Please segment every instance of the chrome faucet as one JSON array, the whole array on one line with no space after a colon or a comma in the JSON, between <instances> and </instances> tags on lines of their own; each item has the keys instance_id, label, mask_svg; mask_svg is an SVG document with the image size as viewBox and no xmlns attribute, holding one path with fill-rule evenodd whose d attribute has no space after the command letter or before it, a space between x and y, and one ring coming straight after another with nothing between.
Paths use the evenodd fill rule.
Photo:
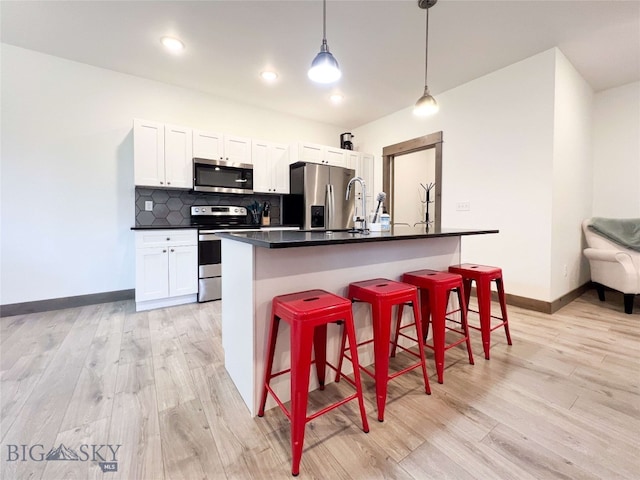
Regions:
<instances>
[{"instance_id":1,"label":"chrome faucet","mask_svg":"<svg viewBox=\"0 0 640 480\"><path fill-rule=\"evenodd\" d=\"M357 217L355 221L360 221L361 223L362 227L361 232L364 234L369 234L369 230L367 226L367 221L366 214L367 216L366 203L366 185L364 179L358 176L356 176L350 180L347 186L346 193L346 200L349 200L350 195L351 187L354 182L360 183L362 190L361 196L362 204L362 219L360 220Z\"/></svg>"}]
</instances>

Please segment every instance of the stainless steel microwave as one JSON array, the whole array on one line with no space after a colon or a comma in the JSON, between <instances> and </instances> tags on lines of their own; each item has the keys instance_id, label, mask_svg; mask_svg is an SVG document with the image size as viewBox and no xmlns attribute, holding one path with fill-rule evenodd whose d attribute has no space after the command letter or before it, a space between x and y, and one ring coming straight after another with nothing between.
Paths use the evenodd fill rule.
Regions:
<instances>
[{"instance_id":1,"label":"stainless steel microwave","mask_svg":"<svg viewBox=\"0 0 640 480\"><path fill-rule=\"evenodd\" d=\"M194 158L193 163L194 191L222 193L226 193L249 194L253 193L253 164L237 163L219 160L213 160L198 158Z\"/></svg>"}]
</instances>

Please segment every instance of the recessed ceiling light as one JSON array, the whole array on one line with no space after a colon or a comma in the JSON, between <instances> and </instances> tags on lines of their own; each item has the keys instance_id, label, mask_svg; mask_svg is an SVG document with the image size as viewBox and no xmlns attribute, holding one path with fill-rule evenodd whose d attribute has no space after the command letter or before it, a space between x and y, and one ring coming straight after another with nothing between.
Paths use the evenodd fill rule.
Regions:
<instances>
[{"instance_id":1,"label":"recessed ceiling light","mask_svg":"<svg viewBox=\"0 0 640 480\"><path fill-rule=\"evenodd\" d=\"M342 102L344 98L342 94L339 94L335 93L337 94L333 94L330 96L330 100L335 104L338 104Z\"/></svg>"},{"instance_id":2,"label":"recessed ceiling light","mask_svg":"<svg viewBox=\"0 0 640 480\"><path fill-rule=\"evenodd\" d=\"M185 47L184 43L178 39L174 37L165 36L161 38L162 44L169 50L175 53L181 52Z\"/></svg>"},{"instance_id":3,"label":"recessed ceiling light","mask_svg":"<svg viewBox=\"0 0 640 480\"><path fill-rule=\"evenodd\" d=\"M264 71L260 73L261 78L266 81L268 82L272 82L276 80L278 78L278 74L276 72L272 71Z\"/></svg>"}]
</instances>

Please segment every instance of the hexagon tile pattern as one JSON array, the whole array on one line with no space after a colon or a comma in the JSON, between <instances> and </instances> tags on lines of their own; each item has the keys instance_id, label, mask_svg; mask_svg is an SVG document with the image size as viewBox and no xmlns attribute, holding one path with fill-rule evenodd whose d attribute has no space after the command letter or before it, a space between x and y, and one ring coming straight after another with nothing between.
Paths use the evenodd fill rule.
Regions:
<instances>
[{"instance_id":1,"label":"hexagon tile pattern","mask_svg":"<svg viewBox=\"0 0 640 480\"><path fill-rule=\"evenodd\" d=\"M138 187L135 190L135 212L136 226L149 226L153 225L172 226L190 225L190 206L195 205L223 205L246 206L255 201L259 203L269 202L271 209L271 225L280 225L280 215L281 195L266 195L262 194L242 195L196 193L182 190L155 189ZM153 211L145 211L145 201L153 201Z\"/></svg>"}]
</instances>

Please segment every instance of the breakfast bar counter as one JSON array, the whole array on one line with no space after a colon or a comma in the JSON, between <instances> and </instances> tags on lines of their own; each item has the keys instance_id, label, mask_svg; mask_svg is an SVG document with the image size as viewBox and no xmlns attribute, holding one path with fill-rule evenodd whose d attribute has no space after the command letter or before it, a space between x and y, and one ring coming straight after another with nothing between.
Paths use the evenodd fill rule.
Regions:
<instances>
[{"instance_id":1,"label":"breakfast bar counter","mask_svg":"<svg viewBox=\"0 0 640 480\"><path fill-rule=\"evenodd\" d=\"M398 280L404 272L427 268L445 270L452 264L461 263L461 236L499 233L498 230L427 229L423 226L415 227L397 226L390 232L372 232L366 235L341 231L327 232L284 231L271 232L219 233L222 240L222 339L226 368L253 417L257 414L263 372L271 302L274 296L311 289L323 289L345 297L349 283L379 277ZM288 326L282 323L273 369L288 368L290 362ZM354 304L354 315L359 338L370 337L370 314L367 305ZM339 326L330 326L328 331L327 358L332 362L336 360L339 350ZM289 377L285 375L273 379L271 385L283 401L289 400ZM372 362L372 353L363 348L359 360L365 365ZM317 388L317 380L312 376L310 388ZM345 374L350 372L350 362L345 362ZM267 408L276 405L267 403Z\"/></svg>"}]
</instances>

